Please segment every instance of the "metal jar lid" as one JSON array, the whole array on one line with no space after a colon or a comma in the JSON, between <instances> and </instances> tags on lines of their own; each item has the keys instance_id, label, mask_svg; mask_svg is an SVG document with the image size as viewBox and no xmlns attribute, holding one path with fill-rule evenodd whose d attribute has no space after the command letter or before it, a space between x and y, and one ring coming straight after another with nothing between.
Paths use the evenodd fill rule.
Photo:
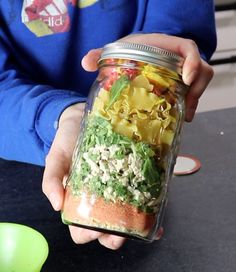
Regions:
<instances>
[{"instance_id":1,"label":"metal jar lid","mask_svg":"<svg viewBox=\"0 0 236 272\"><path fill-rule=\"evenodd\" d=\"M140 61L164 67L176 72L181 75L182 71L182 67L184 59L178 55L164 49L147 45L141 44L132 43L124 42L114 42L116 43L111 43L104 46L99 62L105 59L113 58L126 59Z\"/></svg>"}]
</instances>

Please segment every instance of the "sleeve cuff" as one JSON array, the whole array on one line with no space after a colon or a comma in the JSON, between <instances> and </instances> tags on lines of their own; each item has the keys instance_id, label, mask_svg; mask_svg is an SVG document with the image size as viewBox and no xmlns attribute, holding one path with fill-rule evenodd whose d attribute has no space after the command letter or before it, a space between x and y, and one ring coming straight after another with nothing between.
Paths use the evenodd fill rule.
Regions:
<instances>
[{"instance_id":1,"label":"sleeve cuff","mask_svg":"<svg viewBox=\"0 0 236 272\"><path fill-rule=\"evenodd\" d=\"M52 143L56 133L58 127L58 123L61 113L68 107L76 103L81 103L86 101L86 99L87 98L78 96L78 95L61 94L59 95L50 97L42 103L40 107L36 116L35 126L38 136L44 143L47 147L50 147Z\"/></svg>"}]
</instances>

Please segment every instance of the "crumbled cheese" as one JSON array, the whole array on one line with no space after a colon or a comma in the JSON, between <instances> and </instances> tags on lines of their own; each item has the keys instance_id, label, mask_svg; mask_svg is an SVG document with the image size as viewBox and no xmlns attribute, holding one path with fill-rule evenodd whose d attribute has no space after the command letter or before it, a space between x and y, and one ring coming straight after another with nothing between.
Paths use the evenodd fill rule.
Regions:
<instances>
[{"instance_id":1,"label":"crumbled cheese","mask_svg":"<svg viewBox=\"0 0 236 272\"><path fill-rule=\"evenodd\" d=\"M109 147L110 155L110 157L114 157L115 153L121 149L116 145L111 145L113 146Z\"/></svg>"},{"instance_id":2,"label":"crumbled cheese","mask_svg":"<svg viewBox=\"0 0 236 272\"><path fill-rule=\"evenodd\" d=\"M156 206L158 203L158 199L154 199L152 200L147 203L147 206L151 207L152 206Z\"/></svg>"},{"instance_id":3,"label":"crumbled cheese","mask_svg":"<svg viewBox=\"0 0 236 272\"><path fill-rule=\"evenodd\" d=\"M119 179L121 180L120 181L123 186L127 187L128 183L129 183L129 179L127 177L123 177Z\"/></svg>"},{"instance_id":4,"label":"crumbled cheese","mask_svg":"<svg viewBox=\"0 0 236 272\"><path fill-rule=\"evenodd\" d=\"M141 203L149 202L149 207L153 205L151 198L151 194L147 192L141 192L137 189L140 182L141 182L145 179L141 171L143 162L142 158L138 157L135 154L131 153L127 155L121 159L116 159L115 156L116 152L121 150L120 149L119 145L113 145L108 147L104 145L99 145L90 148L87 152L83 154L83 157L78 164L77 169L81 167L82 160L85 160L88 164L92 172L83 180L88 184L93 177L100 177L102 183L106 185L109 180L114 180L114 172L116 176L116 182L120 182L121 185L127 187L128 191L133 195L134 199ZM105 198L114 201L117 197L117 192L113 191L112 187L109 187L104 190L103 194ZM120 200L124 199L123 196L119 196ZM134 177L130 180L129 176L133 176Z\"/></svg>"},{"instance_id":5,"label":"crumbled cheese","mask_svg":"<svg viewBox=\"0 0 236 272\"><path fill-rule=\"evenodd\" d=\"M144 195L146 199L150 199L151 198L151 194L148 192L143 192Z\"/></svg>"}]
</instances>

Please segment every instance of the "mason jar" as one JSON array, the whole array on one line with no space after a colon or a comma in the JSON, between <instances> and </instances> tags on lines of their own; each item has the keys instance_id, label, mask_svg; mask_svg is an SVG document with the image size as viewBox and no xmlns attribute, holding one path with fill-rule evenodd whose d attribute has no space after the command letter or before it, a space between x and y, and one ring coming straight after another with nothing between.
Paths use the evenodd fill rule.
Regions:
<instances>
[{"instance_id":1,"label":"mason jar","mask_svg":"<svg viewBox=\"0 0 236 272\"><path fill-rule=\"evenodd\" d=\"M147 241L154 241L158 230L161 226L166 203L168 182L171 179L180 141L180 134L184 116L184 97L187 89L182 80L181 73L183 59L179 56L163 49L145 45L130 43L117 42L104 46L98 65L99 69L97 79L91 88L79 136L73 156L70 173L66 183L64 204L62 212L62 219L64 223L99 231Z\"/></svg>"}]
</instances>

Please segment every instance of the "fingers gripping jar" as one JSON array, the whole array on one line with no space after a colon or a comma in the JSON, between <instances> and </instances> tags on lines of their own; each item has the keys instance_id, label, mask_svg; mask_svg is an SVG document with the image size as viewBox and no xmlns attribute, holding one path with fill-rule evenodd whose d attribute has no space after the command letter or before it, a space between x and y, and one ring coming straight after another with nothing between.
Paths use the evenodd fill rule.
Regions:
<instances>
[{"instance_id":1,"label":"fingers gripping jar","mask_svg":"<svg viewBox=\"0 0 236 272\"><path fill-rule=\"evenodd\" d=\"M168 182L171 178L179 144L181 127L184 116L184 98L186 87L182 82L181 75L182 58L172 53L159 48L139 44L127 43L113 43L105 46L99 61L99 74L96 81L92 86L85 113L79 138L74 152L70 174L66 184L64 205L62 213L62 219L64 223L115 234L127 237L151 241L155 239L156 232L161 225L166 199Z\"/></svg>"}]
</instances>

